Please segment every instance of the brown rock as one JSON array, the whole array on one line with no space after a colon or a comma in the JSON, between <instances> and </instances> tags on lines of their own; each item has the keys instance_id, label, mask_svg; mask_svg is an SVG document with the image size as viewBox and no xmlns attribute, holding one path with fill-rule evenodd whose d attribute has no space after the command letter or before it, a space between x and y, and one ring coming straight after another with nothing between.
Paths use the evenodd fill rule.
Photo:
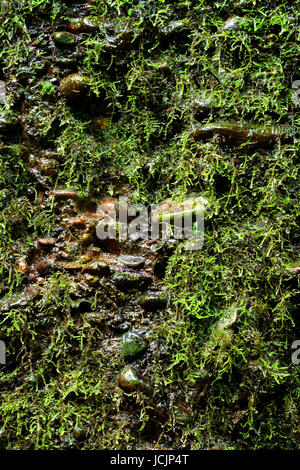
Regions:
<instances>
[{"instance_id":1,"label":"brown rock","mask_svg":"<svg viewBox=\"0 0 300 470\"><path fill-rule=\"evenodd\" d=\"M81 271L82 267L79 263L73 262L66 262L62 261L58 263L59 266L69 271L74 271L72 272Z\"/></svg>"},{"instance_id":2,"label":"brown rock","mask_svg":"<svg viewBox=\"0 0 300 470\"><path fill-rule=\"evenodd\" d=\"M36 268L38 272L42 275L45 275L47 272L49 268L49 262L45 259L40 259L36 264Z\"/></svg>"},{"instance_id":3,"label":"brown rock","mask_svg":"<svg viewBox=\"0 0 300 470\"><path fill-rule=\"evenodd\" d=\"M49 193L51 195L52 195L57 199L78 199L78 194L76 191L64 190L54 190Z\"/></svg>"},{"instance_id":4,"label":"brown rock","mask_svg":"<svg viewBox=\"0 0 300 470\"><path fill-rule=\"evenodd\" d=\"M26 260L26 258L19 258L17 262L17 267L18 271L22 273L23 274L27 274L28 272L28 264Z\"/></svg>"},{"instance_id":5,"label":"brown rock","mask_svg":"<svg viewBox=\"0 0 300 470\"><path fill-rule=\"evenodd\" d=\"M54 238L48 237L50 238L46 238L42 239L43 238L38 239L38 245L43 248L51 247L55 245L56 241Z\"/></svg>"}]
</instances>

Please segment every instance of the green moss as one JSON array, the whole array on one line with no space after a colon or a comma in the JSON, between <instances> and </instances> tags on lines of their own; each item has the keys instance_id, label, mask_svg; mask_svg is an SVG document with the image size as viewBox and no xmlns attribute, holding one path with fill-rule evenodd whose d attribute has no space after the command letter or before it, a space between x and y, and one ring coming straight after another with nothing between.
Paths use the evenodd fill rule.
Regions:
<instances>
[{"instance_id":1,"label":"green moss","mask_svg":"<svg viewBox=\"0 0 300 470\"><path fill-rule=\"evenodd\" d=\"M196 128L218 122L242 122L265 128L286 126L294 131L299 125L299 109L293 100L297 47L296 6L280 1L227 1L134 2L122 0L94 1L89 16L103 16L106 31L85 32L78 45L80 53L75 61L78 72L90 77L91 96L73 109L59 99L58 85L51 82L49 72L53 65L49 43L55 18L59 14L59 22L70 19L68 2L21 1L0 3L0 78L8 81L8 104L2 109L10 123L0 137L0 290L5 298L24 290L24 277L15 267L20 255L30 257L36 237L48 235L59 222L52 199L41 208L39 195L47 190L29 172L28 153L49 149L57 155L58 167L55 182L46 178L44 184L71 187L88 197L127 188L138 203L160 203L166 199L183 200L197 193L210 202L206 215L204 245L200 251L186 251L179 241L168 260L163 283L171 298L167 311L160 311L156 329L150 335L156 347L147 368L155 383L153 400L169 403L169 415L157 441L168 448L297 449L299 368L291 363L291 344L300 332L297 317L297 277L286 270L298 259L297 190L299 143L295 131L284 140L276 136L272 147L254 148L241 141L234 146L221 135L209 135L206 141L191 138ZM87 312L75 316L72 308L76 287L70 274L49 272L39 300L1 314L0 329L9 339L9 365L1 371L0 446L24 449L57 449L66 448L103 449L135 448L146 435L147 425L153 422L154 404L141 395L125 406L116 380L124 364L97 306L97 299L90 299L92 312L99 322L91 323ZM59 55L54 75L58 81L74 71L62 68ZM223 27L230 15L244 18L235 30ZM33 149L24 149L24 124L32 137ZM108 301L107 286L101 285L96 296ZM16 123L14 117L24 107L25 122ZM228 311L235 306L236 321L228 321ZM35 30L45 19L45 30L37 37ZM177 402L167 402L171 393ZM132 281L124 275L125 284Z\"/></svg>"}]
</instances>

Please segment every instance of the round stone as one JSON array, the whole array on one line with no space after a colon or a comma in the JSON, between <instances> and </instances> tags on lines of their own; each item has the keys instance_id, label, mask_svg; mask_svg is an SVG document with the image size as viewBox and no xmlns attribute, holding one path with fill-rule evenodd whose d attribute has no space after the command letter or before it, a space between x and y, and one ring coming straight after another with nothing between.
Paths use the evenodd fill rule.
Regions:
<instances>
[{"instance_id":1,"label":"round stone","mask_svg":"<svg viewBox=\"0 0 300 470\"><path fill-rule=\"evenodd\" d=\"M77 101L82 98L86 96L88 89L89 77L76 73L75 73L68 76L61 80L60 85L60 94L65 97L69 101Z\"/></svg>"}]
</instances>

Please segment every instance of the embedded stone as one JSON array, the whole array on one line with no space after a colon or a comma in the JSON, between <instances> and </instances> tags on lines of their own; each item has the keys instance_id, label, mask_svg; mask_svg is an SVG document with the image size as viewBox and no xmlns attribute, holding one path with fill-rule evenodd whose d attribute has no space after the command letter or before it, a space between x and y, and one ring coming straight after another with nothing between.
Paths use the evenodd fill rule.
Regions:
<instances>
[{"instance_id":1,"label":"embedded stone","mask_svg":"<svg viewBox=\"0 0 300 470\"><path fill-rule=\"evenodd\" d=\"M0 80L0 104L2 104L2 105L6 103L6 85L4 81Z\"/></svg>"},{"instance_id":2,"label":"embedded stone","mask_svg":"<svg viewBox=\"0 0 300 470\"><path fill-rule=\"evenodd\" d=\"M131 358L140 354L146 350L147 348L147 344L145 340L139 335L133 332L128 332L123 335L122 340L122 346L123 354L125 358Z\"/></svg>"},{"instance_id":3,"label":"embedded stone","mask_svg":"<svg viewBox=\"0 0 300 470\"><path fill-rule=\"evenodd\" d=\"M87 220L83 217L76 217L78 218L74 218L71 222L71 225L74 227L78 227L85 228L86 226Z\"/></svg>"},{"instance_id":4,"label":"embedded stone","mask_svg":"<svg viewBox=\"0 0 300 470\"><path fill-rule=\"evenodd\" d=\"M69 101L76 101L86 96L89 88L88 84L89 82L89 77L82 75L78 73L75 73L68 76L61 80L59 90L60 88L60 94L65 97Z\"/></svg>"},{"instance_id":5,"label":"embedded stone","mask_svg":"<svg viewBox=\"0 0 300 470\"><path fill-rule=\"evenodd\" d=\"M76 36L73 34L69 32L63 31L59 31L61 32L55 32L53 35L53 39L56 44L60 46L67 47L73 47L76 43Z\"/></svg>"},{"instance_id":6,"label":"embedded stone","mask_svg":"<svg viewBox=\"0 0 300 470\"><path fill-rule=\"evenodd\" d=\"M118 381L118 386L125 392L130 393L138 391L141 391L145 393L150 393L152 390L152 385L149 379L145 378L133 368L129 366L125 366L120 375Z\"/></svg>"},{"instance_id":7,"label":"embedded stone","mask_svg":"<svg viewBox=\"0 0 300 470\"><path fill-rule=\"evenodd\" d=\"M74 18L70 19L67 23L67 29L70 31L77 33L87 33L95 31L99 28L100 21L100 17L85 17L81 18Z\"/></svg>"},{"instance_id":8,"label":"embedded stone","mask_svg":"<svg viewBox=\"0 0 300 470\"><path fill-rule=\"evenodd\" d=\"M197 139L213 137L213 135L218 134L223 136L238 144L247 142L265 145L273 142L278 138L284 137L288 130L278 127L272 126L267 127L251 124L241 124L229 122L218 122L216 123L211 123L201 126L197 126L191 136Z\"/></svg>"},{"instance_id":9,"label":"embedded stone","mask_svg":"<svg viewBox=\"0 0 300 470\"><path fill-rule=\"evenodd\" d=\"M143 289L147 288L152 282L152 278L150 276L143 274L139 274L124 272L118 272L120 273L115 273L113 277L113 280L117 288L122 289L131 289L129 288Z\"/></svg>"},{"instance_id":10,"label":"embedded stone","mask_svg":"<svg viewBox=\"0 0 300 470\"><path fill-rule=\"evenodd\" d=\"M125 266L130 268L137 269L143 266L145 262L145 258L140 257L136 256L126 255L122 255L120 256L119 256L118 260L122 262Z\"/></svg>"},{"instance_id":11,"label":"embedded stone","mask_svg":"<svg viewBox=\"0 0 300 470\"><path fill-rule=\"evenodd\" d=\"M45 259L40 259L36 264L36 268L39 273L39 274L44 275L46 274L49 268L49 261L48 261Z\"/></svg>"},{"instance_id":12,"label":"embedded stone","mask_svg":"<svg viewBox=\"0 0 300 470\"><path fill-rule=\"evenodd\" d=\"M85 279L88 284L93 287L94 287L99 284L99 280L100 280L98 276L95 276L88 273L85 274Z\"/></svg>"},{"instance_id":13,"label":"embedded stone","mask_svg":"<svg viewBox=\"0 0 300 470\"><path fill-rule=\"evenodd\" d=\"M110 272L110 269L107 263L103 261L97 261L83 266L82 271L83 273L98 274L106 274Z\"/></svg>"},{"instance_id":14,"label":"embedded stone","mask_svg":"<svg viewBox=\"0 0 300 470\"><path fill-rule=\"evenodd\" d=\"M192 197L183 201L179 201L167 200L158 205L156 209L152 212L152 221L155 223L161 222L172 223L177 220L182 220L186 217L191 217L197 214L202 214L203 209L208 206L208 201L200 196L198 197Z\"/></svg>"},{"instance_id":15,"label":"embedded stone","mask_svg":"<svg viewBox=\"0 0 300 470\"><path fill-rule=\"evenodd\" d=\"M17 267L18 271L22 273L23 274L27 274L29 269L28 264L26 258L19 258L17 262Z\"/></svg>"},{"instance_id":16,"label":"embedded stone","mask_svg":"<svg viewBox=\"0 0 300 470\"><path fill-rule=\"evenodd\" d=\"M183 31L188 29L188 23L184 21L171 21L170 23L165 26L162 27L159 32L160 34L163 38L167 38L171 37L176 34L180 33Z\"/></svg>"},{"instance_id":17,"label":"embedded stone","mask_svg":"<svg viewBox=\"0 0 300 470\"><path fill-rule=\"evenodd\" d=\"M74 262L65 262L61 261L63 262L58 262L58 266L63 268L64 269L68 271L74 271L72 272L81 271L82 267L82 265L78 263Z\"/></svg>"},{"instance_id":18,"label":"embedded stone","mask_svg":"<svg viewBox=\"0 0 300 470\"><path fill-rule=\"evenodd\" d=\"M224 23L221 29L223 31L234 31L238 29L240 25L243 20L244 19L238 16L234 16L229 18L224 22Z\"/></svg>"},{"instance_id":19,"label":"embedded stone","mask_svg":"<svg viewBox=\"0 0 300 470\"><path fill-rule=\"evenodd\" d=\"M47 176L51 176L55 175L58 167L58 163L54 160L45 158L41 158L38 162L37 167L38 170L42 172L41 173Z\"/></svg>"},{"instance_id":20,"label":"embedded stone","mask_svg":"<svg viewBox=\"0 0 300 470\"><path fill-rule=\"evenodd\" d=\"M43 238L38 239L38 244L39 246L44 248L51 247L55 245L56 241L54 238L50 237L48 238L41 239Z\"/></svg>"},{"instance_id":21,"label":"embedded stone","mask_svg":"<svg viewBox=\"0 0 300 470\"><path fill-rule=\"evenodd\" d=\"M165 308L167 304L167 298L165 295L158 292L152 292L154 293L150 293L146 294L139 299L139 304L144 308L147 310L156 310Z\"/></svg>"},{"instance_id":22,"label":"embedded stone","mask_svg":"<svg viewBox=\"0 0 300 470\"><path fill-rule=\"evenodd\" d=\"M197 120L201 120L211 111L212 107L212 105L210 101L206 99L196 99L198 100L194 100L191 104L191 108L194 116Z\"/></svg>"},{"instance_id":23,"label":"embedded stone","mask_svg":"<svg viewBox=\"0 0 300 470\"><path fill-rule=\"evenodd\" d=\"M65 189L57 189L59 190L54 190L50 192L50 195L52 195L57 199L78 199L78 193L75 191L73 191Z\"/></svg>"},{"instance_id":24,"label":"embedded stone","mask_svg":"<svg viewBox=\"0 0 300 470\"><path fill-rule=\"evenodd\" d=\"M14 308L24 307L28 306L30 302L36 299L40 293L40 288L38 287L31 287L26 288L22 293L18 293L11 296L5 299L0 301L0 312L6 312Z\"/></svg>"}]
</instances>

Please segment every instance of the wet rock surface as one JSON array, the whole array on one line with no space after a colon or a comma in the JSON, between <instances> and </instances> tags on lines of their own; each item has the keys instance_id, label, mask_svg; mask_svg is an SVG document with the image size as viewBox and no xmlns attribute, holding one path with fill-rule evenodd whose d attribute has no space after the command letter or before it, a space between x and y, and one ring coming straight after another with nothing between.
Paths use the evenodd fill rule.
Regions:
<instances>
[{"instance_id":1,"label":"wet rock surface","mask_svg":"<svg viewBox=\"0 0 300 470\"><path fill-rule=\"evenodd\" d=\"M67 27L71 32L78 33L87 33L96 31L99 27L101 23L101 18L93 17L80 17L78 18L74 18L70 19L67 23Z\"/></svg>"},{"instance_id":2,"label":"wet rock surface","mask_svg":"<svg viewBox=\"0 0 300 470\"><path fill-rule=\"evenodd\" d=\"M297 109L297 89L294 83L297 13L265 5L257 12L239 2L219 4L192 2L30 2L3 2L0 9L0 121L0 337L7 345L7 364L1 368L0 389L1 394L0 447L11 449L99 449L266 448L295 446L294 429L300 426L296 411L297 396L296 365L292 364L287 342L299 332L297 285L299 278L298 250L300 240L294 228L297 186L295 125ZM150 229L123 238L126 226L135 220L134 203L157 206L145 219L157 227L160 239L151 236ZM176 237L176 222L184 216L191 221L187 234L192 237L197 231L196 219L205 212L205 244L200 250ZM98 223L110 219L113 236L102 239L97 231ZM124 196L133 206L124 211L127 223L113 219L124 209Z\"/></svg>"},{"instance_id":3,"label":"wet rock surface","mask_svg":"<svg viewBox=\"0 0 300 470\"><path fill-rule=\"evenodd\" d=\"M0 83L0 104L5 104L6 100L6 86L5 82L1 80Z\"/></svg>"},{"instance_id":4,"label":"wet rock surface","mask_svg":"<svg viewBox=\"0 0 300 470\"><path fill-rule=\"evenodd\" d=\"M122 255L118 257L119 261L127 267L135 269L139 269L140 268L144 265L145 261L145 259L144 258L130 255Z\"/></svg>"},{"instance_id":5,"label":"wet rock surface","mask_svg":"<svg viewBox=\"0 0 300 470\"><path fill-rule=\"evenodd\" d=\"M221 29L223 31L235 31L239 29L239 27L243 21L243 18L242 18L238 16L232 16L225 21Z\"/></svg>"},{"instance_id":6,"label":"wet rock surface","mask_svg":"<svg viewBox=\"0 0 300 470\"><path fill-rule=\"evenodd\" d=\"M114 273L113 280L116 286L120 289L126 290L132 288L144 290L145 289L152 283L152 279L150 276L142 274L138 274L126 272L122 272L118 273Z\"/></svg>"}]
</instances>

